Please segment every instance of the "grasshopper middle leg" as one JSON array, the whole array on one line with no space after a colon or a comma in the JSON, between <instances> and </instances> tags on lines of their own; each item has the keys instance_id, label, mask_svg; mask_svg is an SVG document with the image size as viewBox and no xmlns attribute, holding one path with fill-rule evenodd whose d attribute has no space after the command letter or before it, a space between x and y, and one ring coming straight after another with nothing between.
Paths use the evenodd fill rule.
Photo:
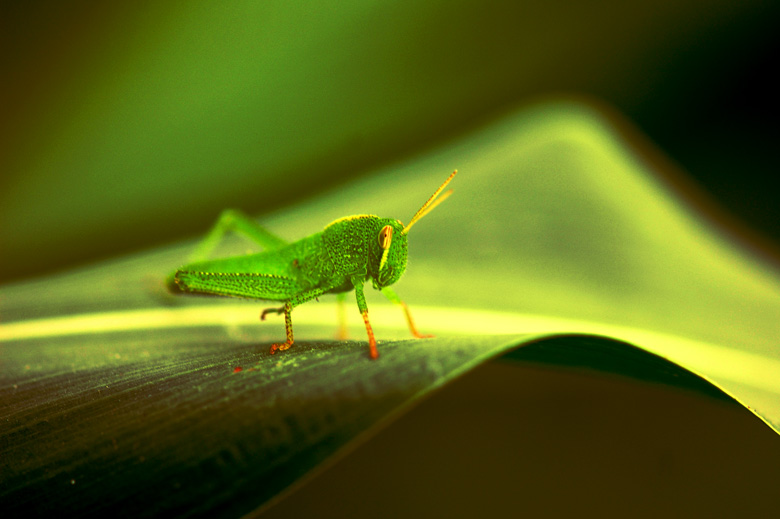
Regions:
<instances>
[{"instance_id":1,"label":"grasshopper middle leg","mask_svg":"<svg viewBox=\"0 0 780 519\"><path fill-rule=\"evenodd\" d=\"M284 313L285 319L286 342L282 343L274 343L270 349L270 354L274 354L278 351L283 351L289 349L294 343L293 331L291 319L291 312L294 307L321 296L327 290L318 288L297 294L291 299L284 304L284 306L276 308L268 308L263 310L260 317L264 321L266 313Z\"/></svg>"},{"instance_id":2,"label":"grasshopper middle leg","mask_svg":"<svg viewBox=\"0 0 780 519\"><path fill-rule=\"evenodd\" d=\"M278 313L284 312L285 319L286 341L285 343L274 343L270 349L270 354L274 354L278 351L283 351L290 348L294 342L291 318L292 305L288 302L282 308L272 308L264 310L261 315L261 319L264 319L266 312L270 311Z\"/></svg>"}]
</instances>

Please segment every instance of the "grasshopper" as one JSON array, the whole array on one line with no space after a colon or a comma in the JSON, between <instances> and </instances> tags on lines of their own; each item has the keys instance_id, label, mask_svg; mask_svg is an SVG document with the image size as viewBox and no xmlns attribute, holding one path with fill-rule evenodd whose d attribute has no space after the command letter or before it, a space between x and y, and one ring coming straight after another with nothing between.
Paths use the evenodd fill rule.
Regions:
<instances>
[{"instance_id":1,"label":"grasshopper","mask_svg":"<svg viewBox=\"0 0 780 519\"><path fill-rule=\"evenodd\" d=\"M290 244L273 234L239 211L227 210L222 213L213 228L199 244L189 262L168 277L168 286L171 291L284 302L283 306L264 309L259 317L263 320L268 313L285 314L286 342L272 344L270 354L289 349L294 343L291 316L293 308L328 293L338 294L339 304L343 304L345 293L354 289L358 306L367 331L371 359L378 357L376 342L370 322L363 287L370 278L374 288L381 291L391 302L402 307L411 333L418 338L428 337L417 331L407 306L389 287L400 279L407 265L407 235L411 227L451 194L451 190L438 197L457 172L456 169L415 214L406 226L400 220L369 215L352 215L335 220L319 232ZM231 231L242 233L262 246L264 252L220 259L206 259L224 234Z\"/></svg>"}]
</instances>

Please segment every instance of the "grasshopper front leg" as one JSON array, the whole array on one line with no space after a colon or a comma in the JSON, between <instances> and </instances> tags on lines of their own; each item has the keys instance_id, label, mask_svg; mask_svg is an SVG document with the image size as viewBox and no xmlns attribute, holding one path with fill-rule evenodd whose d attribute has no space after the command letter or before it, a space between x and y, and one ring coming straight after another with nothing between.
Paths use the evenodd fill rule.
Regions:
<instances>
[{"instance_id":1,"label":"grasshopper front leg","mask_svg":"<svg viewBox=\"0 0 780 519\"><path fill-rule=\"evenodd\" d=\"M373 359L378 358L378 354L375 337L368 317L368 311L363 289L364 279L358 276L352 276L351 281L355 288L355 292L358 306L364 321L369 340L370 356Z\"/></svg>"},{"instance_id":2,"label":"grasshopper front leg","mask_svg":"<svg viewBox=\"0 0 780 519\"><path fill-rule=\"evenodd\" d=\"M401 306L404 312L410 332L417 338L431 338L435 336L428 334L422 334L417 330L408 307L405 302L401 300L393 290L389 287L383 287L381 290L388 300L395 304L397 304Z\"/></svg>"}]
</instances>

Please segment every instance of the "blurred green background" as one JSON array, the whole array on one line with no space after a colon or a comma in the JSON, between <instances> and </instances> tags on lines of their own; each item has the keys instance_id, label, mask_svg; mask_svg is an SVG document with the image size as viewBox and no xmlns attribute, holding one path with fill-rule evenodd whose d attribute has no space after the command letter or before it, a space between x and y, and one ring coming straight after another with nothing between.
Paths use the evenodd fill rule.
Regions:
<instances>
[{"instance_id":1,"label":"blurred green background","mask_svg":"<svg viewBox=\"0 0 780 519\"><path fill-rule=\"evenodd\" d=\"M775 192L767 187L769 173L780 171L776 155L779 80L772 74L777 54L780 7L776 2L712 0L621 2L365 1L318 3L265 1L233 2L226 6L186 2L46 2L4 3L0 12L2 63L0 139L0 282L30 277L203 233L225 206L260 214L342 184L374 167L401 159L539 99L578 94L613 107L646 134L730 212L775 243L780 239L780 224Z\"/></svg>"},{"instance_id":2,"label":"blurred green background","mask_svg":"<svg viewBox=\"0 0 780 519\"><path fill-rule=\"evenodd\" d=\"M435 145L461 135L496 136L495 121L542 100L577 98L609 113L625 138L645 134L662 150L639 149L641 157L654 163L647 171L666 171L706 211L708 195L757 234L740 229L741 237L773 252L780 241L780 212L770 177L777 172L778 113L776 67L780 6L777 2L712 0L617 2L372 1L328 3L262 1L215 4L184 2L4 2L0 8L0 282L30 278L204 234L222 209L235 206L257 216L330 190L347 207L383 201L362 196L358 204L342 199L365 188L348 186L350 180L380 168L400 174ZM776 436L750 413L675 392L659 398L657 388L638 388L650 396L640 400L631 380L601 388L604 378L528 370L499 379L491 365L431 400L380 437L320 479L286 506L318 507L323 500L337 486L349 497L358 478L395 505L431 503L426 493L397 495L399 451L439 459L438 488L454 489L453 456L478 428L476 465L455 456L466 473L483 464L513 490L516 474L503 475L507 465L526 475L541 511L553 501L572 504L572 488L600 501L604 487L627 503L641 503L643 496L678 496L668 503L651 499L659 510L678 510L679 503L707 503L716 514L730 496L737 512L771 494L776 477ZM604 232L597 244L581 240L574 249L594 252L584 267L594 267L619 243L644 260L600 276L581 276L590 288L559 298L543 272L557 264L529 261L533 252L546 249L563 264L589 258L552 253L579 229L609 221L611 206L593 208L592 218L544 235L576 198L579 216L602 199L589 198L595 153L546 161L517 147L513 169L494 162L491 187L477 171L486 148L513 141L496 139L459 162L457 217L451 219L460 239L481 245L496 235L481 231L482 242L463 230L488 190L523 189L522 171L554 169L588 156L579 184L559 177L539 192L569 194L555 204L541 197L526 208L549 219L518 234L538 239L519 243L525 276L494 276L508 290L502 299L470 289L472 303L481 297L519 311L530 293L534 309L567 304L591 318L618 308L646 329L652 321L685 324L668 330L707 333L732 346L772 346L774 285L756 285L770 295L758 299L715 269L699 268L708 258L672 239L650 255L614 229L636 229L654 213L645 212ZM137 277L118 275L92 287L78 284L89 276L58 280L72 304L111 308L96 293L119 300L142 291ZM420 243L436 245L438 253L414 257L416 272L435 272L442 257L454 256L460 244L431 224L416 231ZM26 293L27 309L58 315L62 304L48 280L16 288L3 315ZM434 304L478 281L463 275L456 286L406 283L402 292L416 303ZM407 196L405 219L435 186L422 178L419 189L400 185L375 190L377 199ZM523 444L541 455L511 462ZM661 276L668 265L695 265L694 276L684 269ZM335 210L334 195L308 206ZM524 127L547 139L551 124ZM625 288L656 288L656 300ZM363 477L366 466L382 473L386 481ZM599 293L624 305L598 307ZM297 219L327 223L320 213ZM660 224L645 234L662 235L668 230ZM150 297L145 291L137 306L148 308ZM643 279L619 275L644 269ZM494 446L496 459L485 456L484 446ZM439 435L430 426L453 423ZM509 392L509 380L527 385ZM487 260L498 249L481 248ZM658 260L670 248L679 254ZM689 177L674 176L678 165Z\"/></svg>"}]
</instances>

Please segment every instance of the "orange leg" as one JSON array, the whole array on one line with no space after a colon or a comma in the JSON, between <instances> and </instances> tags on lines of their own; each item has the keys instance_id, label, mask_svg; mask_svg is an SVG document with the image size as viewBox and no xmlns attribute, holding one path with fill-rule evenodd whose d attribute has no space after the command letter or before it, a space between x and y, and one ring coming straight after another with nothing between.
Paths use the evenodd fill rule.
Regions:
<instances>
[{"instance_id":1,"label":"orange leg","mask_svg":"<svg viewBox=\"0 0 780 519\"><path fill-rule=\"evenodd\" d=\"M296 294L281 307L275 308L270 308L263 310L260 316L261 320L265 320L266 313L284 313L285 317L286 342L273 344L270 349L270 354L289 349L293 344L293 331L291 319L291 312L294 307L316 298L323 294L326 291L318 288Z\"/></svg>"},{"instance_id":2,"label":"orange leg","mask_svg":"<svg viewBox=\"0 0 780 519\"><path fill-rule=\"evenodd\" d=\"M417 338L430 338L435 336L427 334L422 334L417 330L408 307L395 293L390 287L384 287L381 292L393 303L400 305L403 309L410 332Z\"/></svg>"},{"instance_id":3,"label":"orange leg","mask_svg":"<svg viewBox=\"0 0 780 519\"><path fill-rule=\"evenodd\" d=\"M374 359L378 358L378 351L376 346L376 342L373 331L368 318L368 312L369 311L365 310L361 312L366 328L369 340L370 356L373 360Z\"/></svg>"},{"instance_id":4,"label":"orange leg","mask_svg":"<svg viewBox=\"0 0 780 519\"><path fill-rule=\"evenodd\" d=\"M408 307L404 301L399 301L404 311L408 326L412 334L417 338L431 338L435 336L428 334L421 334L417 329L414 323Z\"/></svg>"},{"instance_id":5,"label":"orange leg","mask_svg":"<svg viewBox=\"0 0 780 519\"><path fill-rule=\"evenodd\" d=\"M284 312L285 316L286 342L284 343L276 343L271 346L270 350L270 354L274 354L278 351L283 351L288 349L292 346L294 341L293 336L293 332L291 320L291 314L292 306L290 303L286 303L284 307L265 309L261 315L261 319L265 319L265 314L272 312L280 313Z\"/></svg>"},{"instance_id":6,"label":"orange leg","mask_svg":"<svg viewBox=\"0 0 780 519\"><path fill-rule=\"evenodd\" d=\"M353 276L351 280L355 289L357 303L365 324L369 340L370 356L373 359L378 358L378 352L375 337L369 321L367 305L365 300L363 288L364 280L357 276Z\"/></svg>"}]
</instances>

